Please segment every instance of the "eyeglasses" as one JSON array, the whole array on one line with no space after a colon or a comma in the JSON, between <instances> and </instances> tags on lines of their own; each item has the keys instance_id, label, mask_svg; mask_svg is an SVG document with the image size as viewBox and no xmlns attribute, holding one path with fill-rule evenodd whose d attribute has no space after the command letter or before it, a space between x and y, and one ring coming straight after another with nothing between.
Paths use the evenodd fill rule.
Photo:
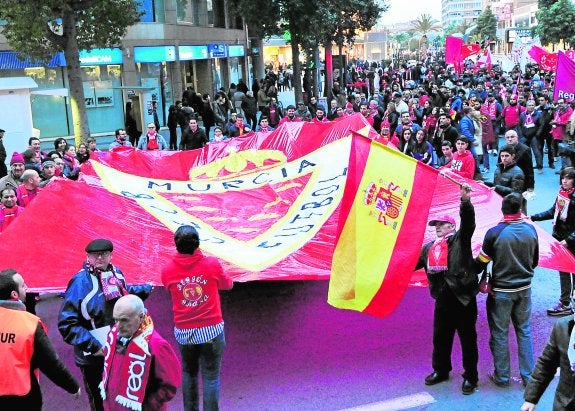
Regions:
<instances>
[{"instance_id":1,"label":"eyeglasses","mask_svg":"<svg viewBox=\"0 0 575 411\"><path fill-rule=\"evenodd\" d=\"M107 257L111 255L111 252L109 251L102 251L98 252L91 252L87 254L89 255L96 258L103 258Z\"/></svg>"}]
</instances>

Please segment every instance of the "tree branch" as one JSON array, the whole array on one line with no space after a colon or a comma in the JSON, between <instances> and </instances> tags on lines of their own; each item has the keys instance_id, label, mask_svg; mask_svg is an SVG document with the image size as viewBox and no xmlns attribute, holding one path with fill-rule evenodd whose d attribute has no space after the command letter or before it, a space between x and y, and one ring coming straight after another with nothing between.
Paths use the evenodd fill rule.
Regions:
<instances>
[{"instance_id":1,"label":"tree branch","mask_svg":"<svg viewBox=\"0 0 575 411\"><path fill-rule=\"evenodd\" d=\"M45 33L47 40L59 46L60 46L63 50L66 44L66 40L64 36L63 35L59 35L53 32L49 24L46 24L45 29Z\"/></svg>"},{"instance_id":2,"label":"tree branch","mask_svg":"<svg viewBox=\"0 0 575 411\"><path fill-rule=\"evenodd\" d=\"M86 10L94 6L97 2L97 0L70 0L69 4L72 10L77 11Z\"/></svg>"}]
</instances>

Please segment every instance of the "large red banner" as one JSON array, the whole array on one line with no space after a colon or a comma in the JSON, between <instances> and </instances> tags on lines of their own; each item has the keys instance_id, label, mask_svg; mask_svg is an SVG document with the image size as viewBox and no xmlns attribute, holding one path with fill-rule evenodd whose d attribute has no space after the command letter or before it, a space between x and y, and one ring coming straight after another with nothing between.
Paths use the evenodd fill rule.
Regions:
<instances>
[{"instance_id":1,"label":"large red banner","mask_svg":"<svg viewBox=\"0 0 575 411\"><path fill-rule=\"evenodd\" d=\"M372 138L377 135L360 114L327 124L289 123L271 133L253 133L225 142L211 143L203 149L183 152L147 152L131 149L104 152L82 167L83 175L78 182L62 180L50 183L29 206L0 236L0 260L3 268L13 267L23 274L32 290L61 291L85 261L85 245L94 238L110 238L114 244L113 262L122 269L131 283L161 283L159 273L168 256L174 252L173 233L182 223L196 226L201 236L201 247L205 253L219 257L225 268L236 281L282 279L328 279L335 245L340 204L343 198L349 163L352 137L353 131ZM499 219L500 197L478 185L473 200L476 205L478 224L473 246L478 250L483 233ZM546 233L541 233L541 266L575 272L575 259ZM457 213L459 188L445 179L445 184L437 184L430 214Z\"/></svg>"}]
</instances>

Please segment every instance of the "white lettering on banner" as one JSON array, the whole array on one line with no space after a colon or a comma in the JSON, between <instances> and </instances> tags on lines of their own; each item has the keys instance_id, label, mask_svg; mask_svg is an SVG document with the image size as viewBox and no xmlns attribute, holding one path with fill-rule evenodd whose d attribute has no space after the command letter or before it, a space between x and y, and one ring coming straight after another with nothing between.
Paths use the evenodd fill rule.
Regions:
<instances>
[{"instance_id":1,"label":"white lettering on banner","mask_svg":"<svg viewBox=\"0 0 575 411\"><path fill-rule=\"evenodd\" d=\"M145 355L141 355L139 356L134 353L130 353L128 357L135 360L131 361L129 367L129 373L128 382L126 390L126 394L127 398L136 401L140 400L137 396L132 393L141 390L143 382L142 377L145 372Z\"/></svg>"},{"instance_id":2,"label":"white lettering on banner","mask_svg":"<svg viewBox=\"0 0 575 411\"><path fill-rule=\"evenodd\" d=\"M236 173L228 179L216 178L207 178L184 181L151 179L128 174L96 162L92 165L102 180L103 186L111 192L133 200L173 232L182 225L192 225L199 233L202 246L207 251L245 270L260 271L280 261L312 239L340 204L345 186L351 143L351 138L347 137L321 147L299 159L262 170L257 168L251 172L244 171L239 178ZM257 230L261 233L249 240L240 240L220 231L197 216L173 203L161 194L170 194L197 200L204 194L217 194L229 192L239 193L283 183L287 184L301 178L308 178L307 183L300 188L285 215L277 216L265 231ZM246 208L254 207L246 193ZM208 203L201 201L202 205L208 207Z\"/></svg>"},{"instance_id":3,"label":"white lettering on banner","mask_svg":"<svg viewBox=\"0 0 575 411\"><path fill-rule=\"evenodd\" d=\"M112 63L112 57L109 55L94 55L96 56L92 56L80 57L80 61L82 64L99 63Z\"/></svg>"},{"instance_id":4,"label":"white lettering on banner","mask_svg":"<svg viewBox=\"0 0 575 411\"><path fill-rule=\"evenodd\" d=\"M575 92L567 92L563 90L558 90L558 98L563 98L568 102L570 102L575 101Z\"/></svg>"}]
</instances>

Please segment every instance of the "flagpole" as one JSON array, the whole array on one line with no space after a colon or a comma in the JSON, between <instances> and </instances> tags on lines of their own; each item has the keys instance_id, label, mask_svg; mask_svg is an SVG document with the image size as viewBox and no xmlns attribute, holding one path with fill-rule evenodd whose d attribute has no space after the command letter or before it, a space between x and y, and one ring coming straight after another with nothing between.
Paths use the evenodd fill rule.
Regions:
<instances>
[{"instance_id":1,"label":"flagpole","mask_svg":"<svg viewBox=\"0 0 575 411\"><path fill-rule=\"evenodd\" d=\"M458 181L456 180L452 177L443 172L440 171L439 174L445 178L456 184L461 187L464 183L465 182ZM473 191L472 189L471 191Z\"/></svg>"}]
</instances>

